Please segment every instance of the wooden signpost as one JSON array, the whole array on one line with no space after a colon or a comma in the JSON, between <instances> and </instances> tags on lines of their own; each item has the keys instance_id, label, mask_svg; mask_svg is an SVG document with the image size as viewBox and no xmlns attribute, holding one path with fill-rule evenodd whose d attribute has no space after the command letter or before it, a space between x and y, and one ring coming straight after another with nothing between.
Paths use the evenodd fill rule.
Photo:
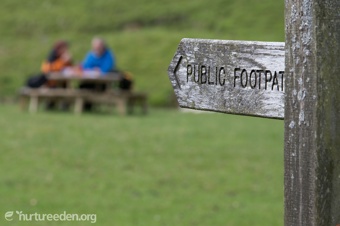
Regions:
<instances>
[{"instance_id":1,"label":"wooden signpost","mask_svg":"<svg viewBox=\"0 0 340 226\"><path fill-rule=\"evenodd\" d=\"M183 39L180 43L174 58L169 67L168 71L176 96L181 107L221 112L235 114L251 115L262 117L283 119L284 115L284 82L285 78L284 67L284 43L268 42L233 41L213 40Z\"/></svg>"},{"instance_id":2,"label":"wooden signpost","mask_svg":"<svg viewBox=\"0 0 340 226\"><path fill-rule=\"evenodd\" d=\"M168 73L180 106L188 108L270 118L284 119L285 123L284 165L285 169L284 182L285 226L340 226L340 220L340 0L285 0L286 43L187 39L182 40L168 69Z\"/></svg>"}]
</instances>

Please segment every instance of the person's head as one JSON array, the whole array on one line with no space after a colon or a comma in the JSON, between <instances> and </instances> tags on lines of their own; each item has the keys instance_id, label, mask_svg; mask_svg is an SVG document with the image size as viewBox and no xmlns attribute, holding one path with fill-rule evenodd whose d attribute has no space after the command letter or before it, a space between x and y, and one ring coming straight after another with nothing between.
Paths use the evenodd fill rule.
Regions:
<instances>
[{"instance_id":1,"label":"person's head","mask_svg":"<svg viewBox=\"0 0 340 226\"><path fill-rule=\"evenodd\" d=\"M68 49L68 45L69 46L67 42L62 40L61 41L57 41L54 45L53 49L56 55L59 56L63 55Z\"/></svg>"},{"instance_id":2,"label":"person's head","mask_svg":"<svg viewBox=\"0 0 340 226\"><path fill-rule=\"evenodd\" d=\"M96 37L97 38L93 38L92 43L92 51L96 54L94 55L100 56L104 54L102 53L104 53L106 49L106 45L103 39Z\"/></svg>"}]
</instances>

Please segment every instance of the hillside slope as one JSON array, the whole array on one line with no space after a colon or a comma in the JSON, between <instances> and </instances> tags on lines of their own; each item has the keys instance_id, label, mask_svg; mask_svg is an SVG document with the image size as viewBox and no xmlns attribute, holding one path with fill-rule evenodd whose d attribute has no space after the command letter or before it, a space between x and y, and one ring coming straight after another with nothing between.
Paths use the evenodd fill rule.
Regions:
<instances>
[{"instance_id":1,"label":"hillside slope","mask_svg":"<svg viewBox=\"0 0 340 226\"><path fill-rule=\"evenodd\" d=\"M116 1L98 0L94 1L74 0L70 1L64 0L54 1L50 0L42 1L38 0L22 1L2 0L0 10L0 68L0 96L14 95L18 88L29 74L38 72L41 61L46 55L53 42L58 39L68 39L71 43L71 50L76 61L80 62L89 48L89 42L93 36L100 36L106 39L117 56L119 68L133 72L136 82L136 89L149 91L152 105L165 105L172 91L166 73L167 68L181 38L186 37L274 41L284 41L284 26L283 22L284 12L283 1L271 0L217 0L209 2L202 0L191 1L187 0L136 0Z\"/></svg>"}]
</instances>

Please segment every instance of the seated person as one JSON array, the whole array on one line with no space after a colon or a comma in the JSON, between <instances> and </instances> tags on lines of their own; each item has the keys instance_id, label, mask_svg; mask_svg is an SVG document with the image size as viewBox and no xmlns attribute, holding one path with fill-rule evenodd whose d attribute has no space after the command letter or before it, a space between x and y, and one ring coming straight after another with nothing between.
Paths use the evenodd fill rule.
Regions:
<instances>
[{"instance_id":1,"label":"seated person","mask_svg":"<svg viewBox=\"0 0 340 226\"><path fill-rule=\"evenodd\" d=\"M103 75L105 76L107 73L115 71L117 72L116 64L114 55L108 48L105 43L103 39L97 38L92 39L92 51L89 52L85 58L82 64L83 74L94 75L94 76ZM120 72L121 79L119 83L119 88L123 90L131 90L133 82L130 74L126 72ZM88 82L81 84L80 88L93 89L97 88L99 87L92 84ZM105 90L105 87L99 86L100 91Z\"/></svg>"},{"instance_id":2,"label":"seated person","mask_svg":"<svg viewBox=\"0 0 340 226\"><path fill-rule=\"evenodd\" d=\"M115 68L115 59L112 53L107 47L103 39L97 38L92 39L92 50L86 56L81 66L84 74L93 75L98 76L96 75L101 75L101 76L113 71ZM99 91L104 91L107 87L104 85L100 85L89 82L85 82L79 85L81 89L89 89ZM92 110L92 102L85 102L84 106L85 110Z\"/></svg>"},{"instance_id":3,"label":"seated person","mask_svg":"<svg viewBox=\"0 0 340 226\"><path fill-rule=\"evenodd\" d=\"M46 60L42 63L41 68L41 70L43 74L47 74L53 72L60 72L66 68L72 66L72 62L71 55L69 52L68 48L69 46L67 42L65 41L59 41L55 43L53 48L49 54ZM56 81L48 81L47 86L50 87L56 87L61 84L59 84L58 85ZM61 86L63 86L62 83Z\"/></svg>"},{"instance_id":4,"label":"seated person","mask_svg":"<svg viewBox=\"0 0 340 226\"><path fill-rule=\"evenodd\" d=\"M71 56L68 50L68 43L64 41L59 41L54 44L54 45L47 58L43 62L41 66L41 71L39 74L29 77L27 81L26 80L26 85L31 88L38 88L42 86L46 86L52 88L63 86L65 85L63 84L59 84L55 81L47 80L46 74L50 73L51 72L59 72L72 65L72 61Z\"/></svg>"},{"instance_id":5,"label":"seated person","mask_svg":"<svg viewBox=\"0 0 340 226\"><path fill-rule=\"evenodd\" d=\"M72 66L72 61L71 56L68 50L68 43L65 41L57 41L54 45L47 58L41 65L41 74L37 76L33 77L28 80L28 86L35 88L39 87L43 85L50 88L56 88L61 87L65 88L66 86L65 82L59 82L51 80L47 80L46 74L53 72L60 72L66 68ZM52 109L56 107L57 102L54 100L47 100L46 103L46 109ZM68 103L64 102L62 106L65 111L68 107Z\"/></svg>"},{"instance_id":6,"label":"seated person","mask_svg":"<svg viewBox=\"0 0 340 226\"><path fill-rule=\"evenodd\" d=\"M91 72L91 71L96 73L99 75L104 75L115 70L115 59L113 54L108 48L103 40L99 38L94 38L92 41L92 51L89 52L82 63L82 68L86 74L86 72Z\"/></svg>"}]
</instances>

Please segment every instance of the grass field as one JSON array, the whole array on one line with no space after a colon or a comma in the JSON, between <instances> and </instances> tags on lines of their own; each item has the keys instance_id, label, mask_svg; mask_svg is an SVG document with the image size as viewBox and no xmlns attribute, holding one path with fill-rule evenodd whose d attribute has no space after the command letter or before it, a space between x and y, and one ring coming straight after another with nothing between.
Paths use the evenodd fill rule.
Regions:
<instances>
[{"instance_id":1,"label":"grass field","mask_svg":"<svg viewBox=\"0 0 340 226\"><path fill-rule=\"evenodd\" d=\"M135 116L121 117L103 114L86 114L81 117L66 113L44 112L34 115L20 112L17 107L2 105L0 109L0 125L1 131L0 212L2 217L8 211L21 211L25 213L61 213L65 210L69 213L90 213L97 214L96 225L109 226L195 225L210 226L229 225L276 226L283 225L283 125L282 121L217 114L196 114L152 109L148 116ZM0 217L0 225L94 225L88 222L20 222L15 218L11 223Z\"/></svg>"}]
</instances>

